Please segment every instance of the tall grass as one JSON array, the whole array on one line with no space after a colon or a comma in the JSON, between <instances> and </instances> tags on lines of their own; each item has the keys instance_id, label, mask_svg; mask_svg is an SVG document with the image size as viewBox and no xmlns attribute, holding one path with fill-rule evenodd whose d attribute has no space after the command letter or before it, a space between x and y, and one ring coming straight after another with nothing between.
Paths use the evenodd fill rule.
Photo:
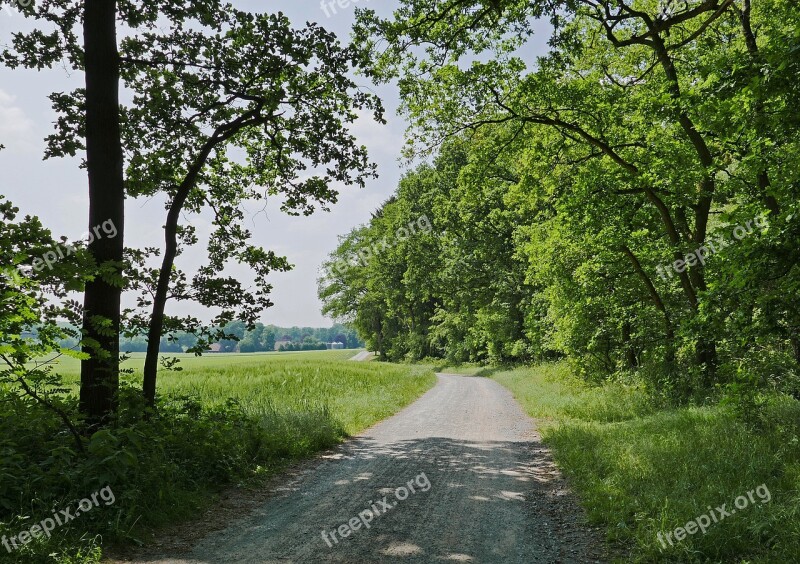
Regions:
<instances>
[{"instance_id":1,"label":"tall grass","mask_svg":"<svg viewBox=\"0 0 800 564\"><path fill-rule=\"evenodd\" d=\"M179 357L181 371L160 371L158 384L159 394L166 396L191 396L206 406L221 406L232 398L237 400L248 414L255 417L318 412L325 408L347 433L353 434L394 413L420 395L436 381L432 372L421 367L370 362L352 362L348 360L355 352L339 350L277 353L191 355L167 355ZM58 362L57 371L77 390L80 368L79 361L68 358ZM122 378L131 385L140 386L143 355L135 354L122 367L135 370L133 374Z\"/></svg>"},{"instance_id":2,"label":"tall grass","mask_svg":"<svg viewBox=\"0 0 800 564\"><path fill-rule=\"evenodd\" d=\"M572 378L565 364L555 364L498 372L491 377L509 388L532 416L539 419L545 441L551 446L558 463L571 479L593 523L604 525L609 540L622 547L629 562L707 562L792 563L800 560L800 402L784 396L774 396L763 411L759 427L748 426L723 407L659 408L637 387L614 384L592 387ZM669 533L724 503L731 509L736 498L766 483L772 497L768 503L757 502L710 527L705 534L696 533L679 542L661 544L656 535Z\"/></svg>"}]
</instances>

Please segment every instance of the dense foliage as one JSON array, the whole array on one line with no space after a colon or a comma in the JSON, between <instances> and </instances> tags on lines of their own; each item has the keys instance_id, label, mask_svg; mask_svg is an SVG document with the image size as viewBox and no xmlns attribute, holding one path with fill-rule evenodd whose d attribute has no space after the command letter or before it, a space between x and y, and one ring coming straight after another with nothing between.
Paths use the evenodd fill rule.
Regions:
<instances>
[{"instance_id":1,"label":"dense foliage","mask_svg":"<svg viewBox=\"0 0 800 564\"><path fill-rule=\"evenodd\" d=\"M362 11L356 36L375 45L377 80L399 79L404 110L411 121L408 155L433 157L406 175L393 198L369 222L343 238L319 284L327 312L354 322L367 342L386 359L444 357L457 361L518 361L566 355L595 375L637 369L659 390L681 398L726 382L740 391L769 383L797 393L796 375L800 358L800 319L795 301L800 288L797 161L800 53L800 6L787 0L681 2L578 0L567 2L405 0L393 20L380 20L372 11ZM390 244L361 264L351 259L424 213L433 230ZM550 52L534 61L526 55L533 31L545 29L541 16L550 16Z\"/></svg>"}]
</instances>

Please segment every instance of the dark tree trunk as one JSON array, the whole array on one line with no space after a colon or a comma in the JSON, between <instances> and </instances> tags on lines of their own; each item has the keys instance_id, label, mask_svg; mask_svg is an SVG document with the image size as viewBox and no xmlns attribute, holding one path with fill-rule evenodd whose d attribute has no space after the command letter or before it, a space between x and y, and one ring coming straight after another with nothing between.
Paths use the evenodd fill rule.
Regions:
<instances>
[{"instance_id":1,"label":"dark tree trunk","mask_svg":"<svg viewBox=\"0 0 800 564\"><path fill-rule=\"evenodd\" d=\"M170 210L165 230L165 249L157 287L153 303L153 308L148 335L148 344L144 369L143 394L148 405L153 408L155 404L159 349L162 335L165 309L170 283L170 276L177 253L177 231L179 214L184 202L185 198L177 205L174 201Z\"/></svg>"},{"instance_id":2,"label":"dark tree trunk","mask_svg":"<svg viewBox=\"0 0 800 564\"><path fill-rule=\"evenodd\" d=\"M703 385L707 388L712 387L716 380L717 356L716 341L709 339L701 339L696 345L695 349L696 355L696 363L701 366L704 380Z\"/></svg>"},{"instance_id":3,"label":"dark tree trunk","mask_svg":"<svg viewBox=\"0 0 800 564\"><path fill-rule=\"evenodd\" d=\"M635 347L632 340L632 329L629 322L624 322L622 328L622 339L625 350L626 364L627 368L634 371L639 365L636 348Z\"/></svg>"},{"instance_id":4,"label":"dark tree trunk","mask_svg":"<svg viewBox=\"0 0 800 564\"><path fill-rule=\"evenodd\" d=\"M790 340L793 352L795 362L800 366L800 337L796 334L790 338Z\"/></svg>"},{"instance_id":5,"label":"dark tree trunk","mask_svg":"<svg viewBox=\"0 0 800 564\"><path fill-rule=\"evenodd\" d=\"M121 144L119 105L119 59L116 36L116 0L86 0L84 6L84 25L86 104L86 146L89 189L89 230L110 221L114 224L117 234L114 238L95 236L88 249L99 265L112 263L117 273L121 272L123 256L124 204L123 158ZM98 276L85 288L83 326L84 338L88 340L83 350L92 356L81 364L80 408L92 429L106 421L116 408L116 396L119 384L119 344L121 285L110 281L108 276Z\"/></svg>"}]
</instances>

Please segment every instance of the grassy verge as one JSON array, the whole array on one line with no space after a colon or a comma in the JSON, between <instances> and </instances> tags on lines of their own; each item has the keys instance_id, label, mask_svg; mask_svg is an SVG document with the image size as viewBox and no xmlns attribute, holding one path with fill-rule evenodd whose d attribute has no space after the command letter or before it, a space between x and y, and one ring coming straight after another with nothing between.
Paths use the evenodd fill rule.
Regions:
<instances>
[{"instance_id":1,"label":"grassy verge","mask_svg":"<svg viewBox=\"0 0 800 564\"><path fill-rule=\"evenodd\" d=\"M352 351L220 356L183 359L181 372L160 373L159 389L162 396L158 416L144 422L141 417L137 372L125 379L129 382L122 395L119 418L109 429L96 433L87 443L87 454L78 453L58 418L31 402L6 392L0 394L0 536L15 537L64 509L77 508L80 501L106 488L106 497L71 522L56 526L50 538L41 536L10 552L0 544L0 562L43 562L82 563L99 561L102 542L136 542L145 531L195 515L214 501L214 494L225 486L264 477L291 460L311 455L403 408L435 383L433 372L421 367L349 362ZM68 385L75 385L79 366L67 361L58 367ZM134 357L129 363L136 371L142 360ZM76 401L67 402L74 416Z\"/></svg>"},{"instance_id":2,"label":"grassy verge","mask_svg":"<svg viewBox=\"0 0 800 564\"><path fill-rule=\"evenodd\" d=\"M565 364L554 364L493 373L491 377L511 390L530 415L539 420L545 439L582 500L592 522L605 526L609 540L626 548L630 562L716 562L781 563L797 562L800 556L800 402L786 397L773 397L763 410L759 426L745 425L724 407L665 409L654 406L640 389L615 383L593 388L571 377ZM711 521L704 534L693 524L694 533L679 541L674 530L698 519ZM716 507L732 512L730 516L721 516ZM711 512L719 522L712 522Z\"/></svg>"}]
</instances>

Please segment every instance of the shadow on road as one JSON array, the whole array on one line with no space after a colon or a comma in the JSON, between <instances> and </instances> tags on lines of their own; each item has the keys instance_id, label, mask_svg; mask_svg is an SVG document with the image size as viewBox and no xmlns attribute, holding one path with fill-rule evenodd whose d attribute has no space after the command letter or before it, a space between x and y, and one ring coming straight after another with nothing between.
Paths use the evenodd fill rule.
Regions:
<instances>
[{"instance_id":1,"label":"shadow on road","mask_svg":"<svg viewBox=\"0 0 800 564\"><path fill-rule=\"evenodd\" d=\"M190 553L136 560L140 562L210 563L325 562L464 562L513 563L600 562L590 549L586 529L552 462L538 441L486 442L428 438L383 444L369 438L356 438L328 455L308 478L281 492L250 515L211 535ZM367 524L358 518L360 512L379 510ZM426 492L419 485L427 482L431 485Z\"/></svg>"}]
</instances>

